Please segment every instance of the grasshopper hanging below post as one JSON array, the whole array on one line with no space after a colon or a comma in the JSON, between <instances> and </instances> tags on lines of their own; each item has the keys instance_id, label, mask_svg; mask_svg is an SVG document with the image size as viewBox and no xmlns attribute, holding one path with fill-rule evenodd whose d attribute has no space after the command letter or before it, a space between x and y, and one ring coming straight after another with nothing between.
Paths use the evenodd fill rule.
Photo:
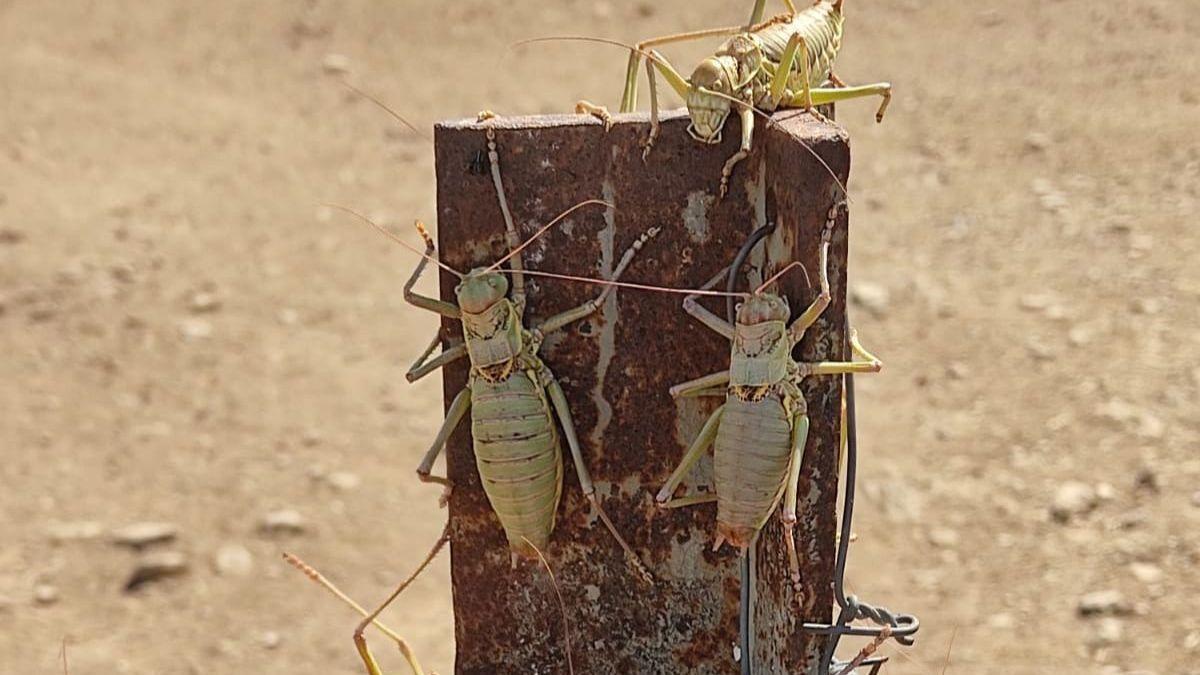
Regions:
<instances>
[{"instance_id":1,"label":"grasshopper hanging below post","mask_svg":"<svg viewBox=\"0 0 1200 675\"><path fill-rule=\"evenodd\" d=\"M633 112L637 106L638 67L643 56L647 58L646 68L650 90L651 129L642 154L647 158L659 133L656 69L686 103L691 121L688 131L695 140L709 145L721 143L724 124L735 106L741 119L742 136L740 150L726 161L720 181L720 196L727 194L729 180L736 165L752 150L755 112L797 107L815 114L814 106L867 96L883 97L875 119L882 121L891 98L891 84L884 82L860 86L847 86L833 73L833 65L841 45L844 25L843 0L818 0L811 6L798 11L791 0L783 0L788 12L763 21L766 0L757 0L748 25L707 29L644 40L631 49L620 112ZM731 35L713 54L698 65L690 78L685 78L654 46L725 35ZM593 114L610 126L611 120L607 108L582 100L576 106L577 112Z\"/></svg>"},{"instance_id":2,"label":"grasshopper hanging below post","mask_svg":"<svg viewBox=\"0 0 1200 675\"><path fill-rule=\"evenodd\" d=\"M416 471L421 480L450 487L448 479L432 475L432 466L455 428L470 413L476 462L485 491L509 541L515 567L517 558L536 559L534 549L545 549L552 531L562 488L563 466L556 415L567 443L585 497L620 546L640 578L650 580L648 572L602 508L584 461L564 391L538 353L546 335L599 311L614 287L608 284L595 299L551 317L529 329L524 322L526 295L520 240L505 195L493 128L487 134L491 171L505 225L510 254L491 266L457 274L461 280L455 291L457 304L418 295L412 289L435 250L431 237L421 228L426 245L425 258L418 264L404 290L405 299L413 305L462 322L464 342L447 349L432 359L435 343L411 368L407 377L412 382L459 358L468 357L471 363L468 385L451 402L443 425ZM615 282L628 267L639 249L658 232L655 228L638 238L622 257L611 275ZM509 281L499 266L508 260L511 265L511 294ZM604 203L594 200L574 207Z\"/></svg>"},{"instance_id":3,"label":"grasshopper hanging below post","mask_svg":"<svg viewBox=\"0 0 1200 675\"><path fill-rule=\"evenodd\" d=\"M667 509L717 501L717 530L714 551L726 542L746 550L782 500L782 519L792 585L800 593L800 573L793 532L796 521L797 489L809 428L807 405L799 387L807 376L878 372L883 364L861 346L855 333L851 332L852 361L795 362L791 352L832 301L828 277L828 253L838 205L830 209L820 247L820 295L789 325L790 311L785 297L763 291L774 281L769 280L738 307L734 325L701 306L694 295L684 299L684 309L706 326L732 341L730 368L670 388L673 397L723 395L726 402L710 416L676 468L655 498L658 505ZM710 445L714 445L715 493L672 498L680 483ZM737 270L726 270L709 282L709 287Z\"/></svg>"}]
</instances>

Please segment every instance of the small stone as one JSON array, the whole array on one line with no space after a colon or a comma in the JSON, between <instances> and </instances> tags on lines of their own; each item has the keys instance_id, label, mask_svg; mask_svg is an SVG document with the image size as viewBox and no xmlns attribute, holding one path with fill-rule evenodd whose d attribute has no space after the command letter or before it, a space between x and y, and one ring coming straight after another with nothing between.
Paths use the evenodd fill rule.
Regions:
<instances>
[{"instance_id":1,"label":"small stone","mask_svg":"<svg viewBox=\"0 0 1200 675\"><path fill-rule=\"evenodd\" d=\"M349 492L358 488L361 483L360 477L356 474L348 472L334 472L325 477L325 481L333 488L338 491L345 492Z\"/></svg>"},{"instance_id":2,"label":"small stone","mask_svg":"<svg viewBox=\"0 0 1200 675\"><path fill-rule=\"evenodd\" d=\"M1132 613L1132 607L1125 599L1121 592L1116 590L1106 590L1089 593L1081 598L1078 605L1078 615L1085 617L1106 615L1111 616L1127 615Z\"/></svg>"},{"instance_id":3,"label":"small stone","mask_svg":"<svg viewBox=\"0 0 1200 675\"><path fill-rule=\"evenodd\" d=\"M947 528L935 528L929 532L928 536L930 543L940 548L944 548L948 549L955 548L960 542L960 537L957 531Z\"/></svg>"},{"instance_id":4,"label":"small stone","mask_svg":"<svg viewBox=\"0 0 1200 675\"><path fill-rule=\"evenodd\" d=\"M113 531L111 535L112 542L118 545L134 548L143 548L155 544L163 543L174 540L178 534L178 528L174 524L159 522L142 522L129 525Z\"/></svg>"},{"instance_id":5,"label":"small stone","mask_svg":"<svg viewBox=\"0 0 1200 675\"><path fill-rule=\"evenodd\" d=\"M1097 499L1104 502L1111 501L1116 498L1117 494L1114 486L1107 482L1096 485L1095 491Z\"/></svg>"},{"instance_id":6,"label":"small stone","mask_svg":"<svg viewBox=\"0 0 1200 675\"><path fill-rule=\"evenodd\" d=\"M0 245L14 245L23 242L26 238L25 232L11 228L0 228Z\"/></svg>"},{"instance_id":7,"label":"small stone","mask_svg":"<svg viewBox=\"0 0 1200 675\"><path fill-rule=\"evenodd\" d=\"M296 510L284 509L271 512L264 517L260 523L259 528L262 533L269 535L292 535L304 533L308 526L304 519Z\"/></svg>"},{"instance_id":8,"label":"small stone","mask_svg":"<svg viewBox=\"0 0 1200 675\"><path fill-rule=\"evenodd\" d=\"M991 616L988 620L988 625L992 628L1004 630L1015 628L1016 620L1011 614L1005 613L1000 613Z\"/></svg>"},{"instance_id":9,"label":"small stone","mask_svg":"<svg viewBox=\"0 0 1200 675\"><path fill-rule=\"evenodd\" d=\"M1149 466L1142 466L1137 471L1134 478L1135 489L1149 493L1156 494L1162 491L1162 482L1157 472Z\"/></svg>"},{"instance_id":10,"label":"small stone","mask_svg":"<svg viewBox=\"0 0 1200 675\"><path fill-rule=\"evenodd\" d=\"M33 599L36 604L42 606L48 606L56 603L61 598L58 590L55 586L48 584L37 584L33 590Z\"/></svg>"},{"instance_id":11,"label":"small stone","mask_svg":"<svg viewBox=\"0 0 1200 675\"><path fill-rule=\"evenodd\" d=\"M1052 139L1045 133L1035 131L1029 133L1026 137L1024 143L1026 149L1035 152L1043 152L1049 148L1052 144Z\"/></svg>"},{"instance_id":12,"label":"small stone","mask_svg":"<svg viewBox=\"0 0 1200 675\"><path fill-rule=\"evenodd\" d=\"M100 537L104 531L103 525L93 521L77 521L73 522L57 522L49 524L46 528L47 535L52 542L57 543L92 540Z\"/></svg>"},{"instance_id":13,"label":"small stone","mask_svg":"<svg viewBox=\"0 0 1200 675\"><path fill-rule=\"evenodd\" d=\"M1094 336L1094 332L1090 327L1081 324L1071 327L1068 333L1068 339L1072 345L1077 347L1086 345L1091 342Z\"/></svg>"},{"instance_id":14,"label":"small stone","mask_svg":"<svg viewBox=\"0 0 1200 675\"><path fill-rule=\"evenodd\" d=\"M1054 295L1047 293L1035 293L1023 295L1019 300L1019 304L1022 309L1033 312L1042 312L1056 304L1057 300Z\"/></svg>"},{"instance_id":15,"label":"small stone","mask_svg":"<svg viewBox=\"0 0 1200 675\"><path fill-rule=\"evenodd\" d=\"M1095 647L1111 646L1120 642L1124 636L1124 623L1119 619L1111 617L1106 617L1099 622L1094 633L1090 636L1089 644Z\"/></svg>"},{"instance_id":16,"label":"small stone","mask_svg":"<svg viewBox=\"0 0 1200 675\"><path fill-rule=\"evenodd\" d=\"M325 56L322 61L322 68L327 74L334 75L343 75L349 73L351 69L351 62L348 56L335 53L330 53Z\"/></svg>"},{"instance_id":17,"label":"small stone","mask_svg":"<svg viewBox=\"0 0 1200 675\"><path fill-rule=\"evenodd\" d=\"M886 287L879 284L859 281L850 288L850 301L877 317L885 316L890 300L890 293Z\"/></svg>"},{"instance_id":18,"label":"small stone","mask_svg":"<svg viewBox=\"0 0 1200 675\"><path fill-rule=\"evenodd\" d=\"M1145 584L1150 585L1159 583L1164 579L1164 574L1161 568L1151 563L1135 562L1130 564L1130 571L1137 580Z\"/></svg>"},{"instance_id":19,"label":"small stone","mask_svg":"<svg viewBox=\"0 0 1200 675\"><path fill-rule=\"evenodd\" d=\"M189 309L194 313L207 313L217 311L221 306L221 300L212 292L202 292L193 293L189 300Z\"/></svg>"},{"instance_id":20,"label":"small stone","mask_svg":"<svg viewBox=\"0 0 1200 675\"><path fill-rule=\"evenodd\" d=\"M1061 523L1067 523L1075 517L1085 515L1095 508L1097 501L1097 496L1095 490L1087 484L1072 481L1063 484L1056 492L1051 509L1051 514L1055 520Z\"/></svg>"},{"instance_id":21,"label":"small stone","mask_svg":"<svg viewBox=\"0 0 1200 675\"><path fill-rule=\"evenodd\" d=\"M181 335L185 340L192 341L206 339L212 336L213 331L213 327L212 323L204 319L196 318L190 318L179 321L177 325Z\"/></svg>"},{"instance_id":22,"label":"small stone","mask_svg":"<svg viewBox=\"0 0 1200 675\"><path fill-rule=\"evenodd\" d=\"M137 562L132 573L125 586L125 591L134 591L146 584L168 578L183 575L188 571L188 563L185 555L178 551L158 551L143 555Z\"/></svg>"},{"instance_id":23,"label":"small stone","mask_svg":"<svg viewBox=\"0 0 1200 675\"><path fill-rule=\"evenodd\" d=\"M214 557L214 567L216 572L222 576L239 577L245 577L253 572L253 555L247 548L239 544L225 544L218 549Z\"/></svg>"},{"instance_id":24,"label":"small stone","mask_svg":"<svg viewBox=\"0 0 1200 675\"><path fill-rule=\"evenodd\" d=\"M280 646L282 639L279 633L275 631L265 631L261 637L261 643L263 647L268 650L273 650Z\"/></svg>"},{"instance_id":25,"label":"small stone","mask_svg":"<svg viewBox=\"0 0 1200 675\"><path fill-rule=\"evenodd\" d=\"M277 317L280 323L286 326L292 326L299 322L299 314L296 310L289 308L283 308L278 312Z\"/></svg>"},{"instance_id":26,"label":"small stone","mask_svg":"<svg viewBox=\"0 0 1200 675\"><path fill-rule=\"evenodd\" d=\"M970 374L969 368L964 364L960 362L952 362L947 368L947 375L953 380L963 380L968 378Z\"/></svg>"},{"instance_id":27,"label":"small stone","mask_svg":"<svg viewBox=\"0 0 1200 675\"><path fill-rule=\"evenodd\" d=\"M1188 634L1183 641L1183 646L1186 651L1193 652L1200 651L1200 631L1196 631Z\"/></svg>"},{"instance_id":28,"label":"small stone","mask_svg":"<svg viewBox=\"0 0 1200 675\"><path fill-rule=\"evenodd\" d=\"M1040 340L1031 337L1026 343L1026 347L1030 355L1034 360L1041 361L1052 361L1057 357L1051 347Z\"/></svg>"},{"instance_id":29,"label":"small stone","mask_svg":"<svg viewBox=\"0 0 1200 675\"><path fill-rule=\"evenodd\" d=\"M1132 309L1135 313L1145 315L1152 315L1157 314L1161 311L1162 303L1158 299L1150 298L1138 298L1132 302Z\"/></svg>"}]
</instances>

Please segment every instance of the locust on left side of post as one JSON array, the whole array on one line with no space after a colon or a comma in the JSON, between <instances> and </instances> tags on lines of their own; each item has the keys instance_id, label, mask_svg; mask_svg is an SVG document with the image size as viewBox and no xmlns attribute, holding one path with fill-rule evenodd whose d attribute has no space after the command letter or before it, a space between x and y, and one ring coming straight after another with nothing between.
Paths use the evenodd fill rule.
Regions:
<instances>
[{"instance_id":1,"label":"locust on left side of post","mask_svg":"<svg viewBox=\"0 0 1200 675\"><path fill-rule=\"evenodd\" d=\"M462 342L443 345L440 331L405 375L410 383L464 357L471 362L466 386L452 399L443 424L416 471L422 481L443 485L442 504L447 503L452 486L446 477L432 475L433 465L455 429L470 414L474 455L484 492L505 534L514 568L519 560L540 561L549 569L541 551L549 546L562 493L564 464L560 440L565 439L585 498L623 552L634 577L648 584L654 579L603 508L586 465L565 392L539 353L546 336L601 311L639 250L659 232L655 227L644 233L627 248L607 280L524 269L521 252L539 236L569 216L591 205L611 209L612 205L595 198L576 204L542 227L530 239L522 241L505 192L495 128L485 124L484 130L492 179L505 229L508 254L491 264L462 273L437 259L433 240L419 220L416 226L426 246L422 252L359 214L343 208L422 257L404 287L404 298L412 305L462 323ZM526 320L526 275L564 278L603 286L595 298L529 326ZM408 585L450 538L450 525L424 563L374 612L366 613L313 570L292 557L288 560L365 616L353 635L356 647L370 675L382 675L362 633ZM459 279L454 302L423 296L412 289L430 261ZM415 675L423 675L415 656L399 636L381 627L400 647ZM480 113L481 124L494 115Z\"/></svg>"}]
</instances>

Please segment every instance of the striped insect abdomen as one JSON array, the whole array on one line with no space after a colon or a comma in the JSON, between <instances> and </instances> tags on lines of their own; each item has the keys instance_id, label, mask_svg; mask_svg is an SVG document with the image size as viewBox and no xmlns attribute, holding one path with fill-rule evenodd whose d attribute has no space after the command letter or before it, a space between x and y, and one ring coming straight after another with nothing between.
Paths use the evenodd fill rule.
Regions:
<instances>
[{"instance_id":1,"label":"striped insect abdomen","mask_svg":"<svg viewBox=\"0 0 1200 675\"><path fill-rule=\"evenodd\" d=\"M760 401L745 401L730 394L726 401L715 442L714 459L715 486L718 499L718 534L736 546L747 547L774 510L784 489L791 449L791 423L782 404L775 396L768 396Z\"/></svg>"},{"instance_id":2,"label":"striped insect abdomen","mask_svg":"<svg viewBox=\"0 0 1200 675\"><path fill-rule=\"evenodd\" d=\"M557 432L542 386L520 370L499 383L476 378L471 383L473 444L477 466L485 492L505 531L511 549L521 555L533 557L522 536L544 551L549 541L561 492L563 467Z\"/></svg>"},{"instance_id":3,"label":"striped insect abdomen","mask_svg":"<svg viewBox=\"0 0 1200 675\"><path fill-rule=\"evenodd\" d=\"M764 55L769 61L777 64L781 61L787 44L793 34L798 33L803 36L809 50L811 75L809 86L820 87L828 80L841 45L843 32L843 16L829 4L823 2L800 11L789 21L781 21L765 27L756 33L763 43ZM800 78L801 65L798 61L793 68L793 74L788 86L795 91L799 91L803 84Z\"/></svg>"}]
</instances>

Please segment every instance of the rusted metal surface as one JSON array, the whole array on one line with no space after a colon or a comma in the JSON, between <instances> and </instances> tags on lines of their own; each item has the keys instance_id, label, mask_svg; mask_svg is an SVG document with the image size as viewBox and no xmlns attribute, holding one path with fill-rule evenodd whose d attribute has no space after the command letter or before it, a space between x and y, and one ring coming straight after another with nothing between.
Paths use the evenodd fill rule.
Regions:
<instances>
[{"instance_id":1,"label":"rusted metal surface","mask_svg":"<svg viewBox=\"0 0 1200 675\"><path fill-rule=\"evenodd\" d=\"M566 471L563 501L547 555L556 573L567 606L575 668L578 673L737 673L739 567L733 549L711 553L715 504L661 513L653 507L654 496L719 400L671 400L669 386L728 367L729 344L681 311L682 296L622 290L610 298L603 312L550 337L541 354L566 391L596 490L619 528L657 577L653 587L636 582L617 545L590 511L572 471ZM620 253L652 225L665 229L641 251L624 280L676 287L698 287L731 261L747 235L769 218L780 223L762 254L750 257L756 279L795 259L816 271L820 229L840 190L829 171L803 147L807 143L844 183L849 169L848 143L840 128L790 111L757 131L763 141L738 169L725 200L715 198L721 167L740 137L736 120L730 122L720 146L703 146L685 134L686 116L666 115L658 145L644 164L639 143L649 127L644 115L619 115L611 131L580 115L492 119L513 215L524 237L566 208L585 199L604 198L617 208L579 211L524 252L527 268L598 277L607 275ZM545 571L527 562L511 570L508 546L480 486L466 424L453 435L447 450L448 472L456 487L450 500L452 573L457 651L456 673L566 673L561 614ZM824 639L799 632L802 621L829 621L834 550L839 384L835 378L808 378L804 388L813 424L801 476L798 536L805 590L802 607L786 583L787 563L777 518L764 531L757 548L755 673L801 673L813 670ZM446 262L460 270L491 262L504 254L504 226L487 168L485 132L474 122L455 122L436 127L439 250ZM801 359L843 358L846 238L844 221L835 236L829 264L834 303L798 349ZM596 286L530 278L528 318L537 319L581 303L599 292ZM795 312L816 294L799 273L787 276L784 286ZM445 396L448 403L467 381L464 360L445 370ZM711 486L711 455L684 481L689 490ZM452 300L455 278L442 273L442 297ZM447 321L447 335L459 329ZM724 314L723 302L710 307Z\"/></svg>"}]
</instances>

